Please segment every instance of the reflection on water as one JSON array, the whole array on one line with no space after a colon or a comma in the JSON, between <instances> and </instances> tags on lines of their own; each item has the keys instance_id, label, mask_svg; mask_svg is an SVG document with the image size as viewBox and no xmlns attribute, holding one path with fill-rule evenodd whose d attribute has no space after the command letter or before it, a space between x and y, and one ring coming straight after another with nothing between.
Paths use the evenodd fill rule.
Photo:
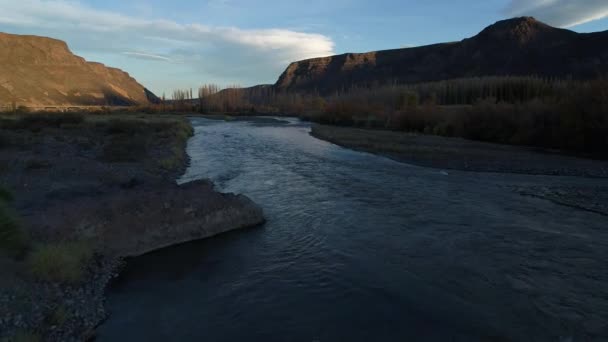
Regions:
<instances>
[{"instance_id":1,"label":"reflection on water","mask_svg":"<svg viewBox=\"0 0 608 342\"><path fill-rule=\"evenodd\" d=\"M108 306L112 316L99 330L99 340L258 341L435 341L544 340L558 336L571 324L540 312L529 291L513 286L513 279L530 270L531 255L544 262L535 272L549 275L562 266L553 249L584 254L583 241L541 231L546 225L558 232L583 224L594 230L607 225L606 218L532 198L524 198L507 189L506 185L558 181L558 178L452 172L416 167L369 154L347 150L308 136L309 126L291 118L287 124L212 121L193 118L196 134L187 147L192 165L180 181L209 177L221 191L243 193L264 207L268 220L266 226L163 250L130 261L119 282L110 291ZM536 249L537 244L551 240L549 248Z\"/></svg>"}]
</instances>

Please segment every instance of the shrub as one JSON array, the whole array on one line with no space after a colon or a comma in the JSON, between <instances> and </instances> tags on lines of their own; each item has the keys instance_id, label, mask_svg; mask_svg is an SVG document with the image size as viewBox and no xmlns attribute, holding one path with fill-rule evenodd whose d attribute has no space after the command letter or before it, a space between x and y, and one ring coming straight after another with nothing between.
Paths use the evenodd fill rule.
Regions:
<instances>
[{"instance_id":1,"label":"shrub","mask_svg":"<svg viewBox=\"0 0 608 342\"><path fill-rule=\"evenodd\" d=\"M29 113L30 111L30 110L27 106L21 105L17 107L16 110L17 113Z\"/></svg>"},{"instance_id":2,"label":"shrub","mask_svg":"<svg viewBox=\"0 0 608 342\"><path fill-rule=\"evenodd\" d=\"M47 319L48 321L51 325L60 326L64 325L69 319L71 315L69 311L67 310L65 306L61 305L59 305L48 315Z\"/></svg>"},{"instance_id":3,"label":"shrub","mask_svg":"<svg viewBox=\"0 0 608 342\"><path fill-rule=\"evenodd\" d=\"M176 157L170 157L162 159L157 164L164 170L168 171L172 171L177 169L181 166L182 162L180 158Z\"/></svg>"},{"instance_id":4,"label":"shrub","mask_svg":"<svg viewBox=\"0 0 608 342\"><path fill-rule=\"evenodd\" d=\"M147 145L148 145L146 137L140 134L136 135L132 135L120 134L112 137L104 146L102 151L101 160L108 162L132 162L137 161L146 156L147 152Z\"/></svg>"},{"instance_id":5,"label":"shrub","mask_svg":"<svg viewBox=\"0 0 608 342\"><path fill-rule=\"evenodd\" d=\"M131 135L136 134L142 132L146 124L146 122L142 120L126 119L110 119L106 124L107 127L105 131L109 134L127 134Z\"/></svg>"},{"instance_id":6,"label":"shrub","mask_svg":"<svg viewBox=\"0 0 608 342\"><path fill-rule=\"evenodd\" d=\"M19 255L27 248L28 242L28 238L27 234L12 211L8 208L8 204L13 198L11 193L7 190L1 187L0 188L0 250L11 255Z\"/></svg>"},{"instance_id":7,"label":"shrub","mask_svg":"<svg viewBox=\"0 0 608 342\"><path fill-rule=\"evenodd\" d=\"M0 187L0 201L9 202L13 200L13 196L11 192L6 189L2 187Z\"/></svg>"},{"instance_id":8,"label":"shrub","mask_svg":"<svg viewBox=\"0 0 608 342\"><path fill-rule=\"evenodd\" d=\"M12 142L8 135L7 136L6 132L0 131L0 149L5 148L11 146Z\"/></svg>"},{"instance_id":9,"label":"shrub","mask_svg":"<svg viewBox=\"0 0 608 342\"><path fill-rule=\"evenodd\" d=\"M37 342L42 341L42 337L38 333L27 331L21 331L12 336L2 340L4 342Z\"/></svg>"},{"instance_id":10,"label":"shrub","mask_svg":"<svg viewBox=\"0 0 608 342\"><path fill-rule=\"evenodd\" d=\"M65 283L76 283L81 281L86 273L87 267L93 256L93 252L92 248L88 243L82 242L63 242L37 246L28 257L28 268L31 274L38 280L43 281Z\"/></svg>"},{"instance_id":11,"label":"shrub","mask_svg":"<svg viewBox=\"0 0 608 342\"><path fill-rule=\"evenodd\" d=\"M34 113L30 114L26 114L17 119L15 124L16 128L25 129L30 129L34 130L49 127L54 127L58 128L64 125L78 125L84 122L85 118L83 114L79 113L66 113L44 114L39 114Z\"/></svg>"},{"instance_id":12,"label":"shrub","mask_svg":"<svg viewBox=\"0 0 608 342\"><path fill-rule=\"evenodd\" d=\"M53 165L47 160L32 159L28 159L25 164L25 168L28 170L41 169L49 168Z\"/></svg>"},{"instance_id":13,"label":"shrub","mask_svg":"<svg viewBox=\"0 0 608 342\"><path fill-rule=\"evenodd\" d=\"M7 208L5 204L0 204L0 250L11 255L19 255L27 248L28 240L28 236L12 211Z\"/></svg>"},{"instance_id":14,"label":"shrub","mask_svg":"<svg viewBox=\"0 0 608 342\"><path fill-rule=\"evenodd\" d=\"M438 83L368 89L354 89L347 93L335 95L325 107L324 113L310 118L320 123L400 130L447 136L455 136L497 143L534 146L557 149L600 158L608 158L608 78L584 82L566 82L542 80L533 78L508 78L496 78L447 81ZM436 102L461 105L436 106Z\"/></svg>"}]
</instances>

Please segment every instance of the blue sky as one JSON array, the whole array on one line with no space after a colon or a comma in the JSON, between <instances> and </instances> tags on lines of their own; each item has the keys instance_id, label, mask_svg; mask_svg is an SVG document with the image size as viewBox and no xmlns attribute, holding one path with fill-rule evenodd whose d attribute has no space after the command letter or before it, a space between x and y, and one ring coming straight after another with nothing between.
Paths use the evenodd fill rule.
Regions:
<instances>
[{"instance_id":1,"label":"blue sky","mask_svg":"<svg viewBox=\"0 0 608 342\"><path fill-rule=\"evenodd\" d=\"M0 31L12 33L44 35L67 41L72 51L88 60L96 61L125 70L158 95L176 88L195 88L202 83L235 84L247 86L263 83L273 83L290 61L347 52L361 52L382 49L415 46L462 39L474 35L495 21L515 16L531 15L554 26L566 27L579 32L608 31L608 0L428 0L424 1L404 0L309 0L303 1L279 0L180 0L178 5L166 0L0 0Z\"/></svg>"}]
</instances>

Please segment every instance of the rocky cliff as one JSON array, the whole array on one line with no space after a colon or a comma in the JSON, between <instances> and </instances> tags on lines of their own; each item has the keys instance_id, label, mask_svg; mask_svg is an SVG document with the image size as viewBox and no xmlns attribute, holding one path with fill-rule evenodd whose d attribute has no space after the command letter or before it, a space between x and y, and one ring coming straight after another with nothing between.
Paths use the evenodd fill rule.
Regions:
<instances>
[{"instance_id":1,"label":"rocky cliff","mask_svg":"<svg viewBox=\"0 0 608 342\"><path fill-rule=\"evenodd\" d=\"M18 105L33 107L56 106L113 105L124 105L147 104L156 97L125 72L118 69L107 67L100 63L88 62L72 53L65 42L45 37L18 35L0 33L0 106L10 106L14 101Z\"/></svg>"},{"instance_id":2,"label":"rocky cliff","mask_svg":"<svg viewBox=\"0 0 608 342\"><path fill-rule=\"evenodd\" d=\"M586 79L608 74L608 31L584 34L552 27L529 17L523 17L498 22L488 27L474 37L457 42L409 48L363 53L350 53L328 57L311 59L292 63L280 77L275 86L279 90L302 91L310 92L315 91L326 94L354 86L371 86L375 84L400 83L412 83L478 76L527 75L553 77L570 77L578 79Z\"/></svg>"}]
</instances>

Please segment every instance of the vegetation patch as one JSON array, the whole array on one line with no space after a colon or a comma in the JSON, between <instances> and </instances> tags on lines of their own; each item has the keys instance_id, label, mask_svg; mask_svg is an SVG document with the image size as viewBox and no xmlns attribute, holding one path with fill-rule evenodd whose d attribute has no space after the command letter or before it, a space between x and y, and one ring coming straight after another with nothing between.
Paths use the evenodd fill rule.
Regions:
<instances>
[{"instance_id":1,"label":"vegetation patch","mask_svg":"<svg viewBox=\"0 0 608 342\"><path fill-rule=\"evenodd\" d=\"M535 146L574 152L608 159L608 80L599 80L584 82L545 81L534 78L511 78L507 77L458 81L448 81L419 85L388 87L376 89L356 89L335 96L329 100L323 112L309 119L319 123L366 128L376 128L429 134L506 144Z\"/></svg>"},{"instance_id":2,"label":"vegetation patch","mask_svg":"<svg viewBox=\"0 0 608 342\"><path fill-rule=\"evenodd\" d=\"M51 162L47 160L33 159L29 159L31 160L27 160L25 164L25 168L28 170L42 169L49 168L52 166Z\"/></svg>"},{"instance_id":3,"label":"vegetation patch","mask_svg":"<svg viewBox=\"0 0 608 342\"><path fill-rule=\"evenodd\" d=\"M78 242L70 242L52 243L36 246L28 257L27 263L30 274L36 279L40 281L66 283L78 283L83 279L93 255L93 250L90 244L85 242L80 241Z\"/></svg>"},{"instance_id":4,"label":"vegetation patch","mask_svg":"<svg viewBox=\"0 0 608 342\"><path fill-rule=\"evenodd\" d=\"M104 146L102 151L101 160L108 162L134 162L143 158L147 155L148 145L148 140L145 136L140 134L134 135L121 134L111 137L109 140Z\"/></svg>"},{"instance_id":5,"label":"vegetation patch","mask_svg":"<svg viewBox=\"0 0 608 342\"><path fill-rule=\"evenodd\" d=\"M171 171L179 169L182 164L183 160L183 157L179 156L171 156L173 157L169 157L159 160L158 164L161 168L167 171Z\"/></svg>"},{"instance_id":6,"label":"vegetation patch","mask_svg":"<svg viewBox=\"0 0 608 342\"><path fill-rule=\"evenodd\" d=\"M67 322L70 318L70 313L66 308L65 306L61 305L59 305L53 310L52 311L47 318L48 323L52 326L61 326Z\"/></svg>"},{"instance_id":7,"label":"vegetation patch","mask_svg":"<svg viewBox=\"0 0 608 342\"><path fill-rule=\"evenodd\" d=\"M13 196L11 192L4 188L0 186L0 201L9 202L13 200Z\"/></svg>"},{"instance_id":8,"label":"vegetation patch","mask_svg":"<svg viewBox=\"0 0 608 342\"><path fill-rule=\"evenodd\" d=\"M6 132L0 130L0 149L6 148L12 145L10 144L12 143L10 138Z\"/></svg>"},{"instance_id":9,"label":"vegetation patch","mask_svg":"<svg viewBox=\"0 0 608 342\"><path fill-rule=\"evenodd\" d=\"M21 331L10 337L3 339L2 338L2 342L38 342L42 341L42 338L40 334L34 332L26 331Z\"/></svg>"},{"instance_id":10,"label":"vegetation patch","mask_svg":"<svg viewBox=\"0 0 608 342\"><path fill-rule=\"evenodd\" d=\"M141 133L145 130L146 123L144 120L130 119L110 119L107 123L103 124L106 126L106 133L113 135L125 134L132 135L136 134Z\"/></svg>"},{"instance_id":11,"label":"vegetation patch","mask_svg":"<svg viewBox=\"0 0 608 342\"><path fill-rule=\"evenodd\" d=\"M29 239L27 234L18 220L15 214L11 208L9 208L9 203L12 199L12 194L7 190L1 187L0 188L0 251L1 251L12 256L20 255L27 248Z\"/></svg>"},{"instance_id":12,"label":"vegetation patch","mask_svg":"<svg viewBox=\"0 0 608 342\"><path fill-rule=\"evenodd\" d=\"M51 128L49 127L59 128L65 125L74 127L81 124L85 121L85 116L80 113L50 113L46 114L36 113L30 113L28 114L22 114L12 118L4 119L0 121L0 128L9 129L26 129L34 131L37 131L44 128Z\"/></svg>"}]
</instances>

